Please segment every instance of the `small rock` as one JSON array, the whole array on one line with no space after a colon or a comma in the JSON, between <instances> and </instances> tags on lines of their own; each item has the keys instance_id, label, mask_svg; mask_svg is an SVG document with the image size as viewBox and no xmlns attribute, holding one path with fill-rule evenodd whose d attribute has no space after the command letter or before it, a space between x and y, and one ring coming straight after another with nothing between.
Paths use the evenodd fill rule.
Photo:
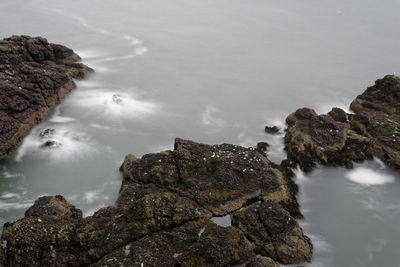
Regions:
<instances>
[{"instance_id":1,"label":"small rock","mask_svg":"<svg viewBox=\"0 0 400 267\"><path fill-rule=\"evenodd\" d=\"M56 141L52 140L48 140L40 146L42 147L40 148L47 148L51 149L56 148L61 146L62 144Z\"/></svg>"},{"instance_id":2,"label":"small rock","mask_svg":"<svg viewBox=\"0 0 400 267\"><path fill-rule=\"evenodd\" d=\"M39 134L40 137L43 138L50 138L54 135L55 131L55 129L46 129L42 131Z\"/></svg>"},{"instance_id":3,"label":"small rock","mask_svg":"<svg viewBox=\"0 0 400 267\"><path fill-rule=\"evenodd\" d=\"M262 154L265 155L266 155L267 149L268 151L269 144L266 142L261 142L257 143L257 151Z\"/></svg>"},{"instance_id":4,"label":"small rock","mask_svg":"<svg viewBox=\"0 0 400 267\"><path fill-rule=\"evenodd\" d=\"M277 126L265 126L265 132L269 134L278 134L280 132L280 128Z\"/></svg>"}]
</instances>

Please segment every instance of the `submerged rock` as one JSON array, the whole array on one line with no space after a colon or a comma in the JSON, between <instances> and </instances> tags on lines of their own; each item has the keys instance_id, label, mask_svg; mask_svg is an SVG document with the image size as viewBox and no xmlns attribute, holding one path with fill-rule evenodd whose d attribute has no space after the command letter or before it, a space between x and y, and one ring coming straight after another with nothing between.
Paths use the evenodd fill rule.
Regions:
<instances>
[{"instance_id":1,"label":"submerged rock","mask_svg":"<svg viewBox=\"0 0 400 267\"><path fill-rule=\"evenodd\" d=\"M50 149L60 147L62 144L56 141L52 140L48 140L40 146L42 148L46 148Z\"/></svg>"},{"instance_id":2,"label":"submerged rock","mask_svg":"<svg viewBox=\"0 0 400 267\"><path fill-rule=\"evenodd\" d=\"M51 109L61 101L69 91L76 87L73 78L83 78L91 69L80 63L75 63L81 59L69 48L59 45L49 43L46 39L39 37L32 38L28 36L13 36L0 41L0 159L7 157L18 148L24 138L29 132L32 127L40 122L47 116Z\"/></svg>"},{"instance_id":3,"label":"submerged rock","mask_svg":"<svg viewBox=\"0 0 400 267\"><path fill-rule=\"evenodd\" d=\"M374 86L369 87L363 94L358 96L351 104L350 108L356 114L347 114L339 108L333 108L327 115L318 115L313 109L303 108L289 115L286 120L288 127L285 137L286 148L289 159L299 164L304 171L309 172L318 163L328 166L343 166L353 168L353 162L360 162L364 160L371 159L376 156L394 168L400 169L400 78L389 74L382 79L376 81Z\"/></svg>"},{"instance_id":4,"label":"submerged rock","mask_svg":"<svg viewBox=\"0 0 400 267\"><path fill-rule=\"evenodd\" d=\"M265 132L269 134L278 134L280 132L280 128L276 126L265 126Z\"/></svg>"},{"instance_id":5,"label":"submerged rock","mask_svg":"<svg viewBox=\"0 0 400 267\"><path fill-rule=\"evenodd\" d=\"M284 207L298 208L297 202L287 179L277 168L253 148L246 148L227 144L210 146L176 138L174 150L145 155L140 160L132 155L127 155L120 169L123 175L123 181L117 201L114 205L101 209L92 216L83 219L80 211L68 203L61 196L40 198L26 213L24 218L16 222L5 224L1 240L6 241L5 252L3 256L4 266L84 266L92 264L96 266L199 266L264 266L279 266L278 262L287 263L298 263L310 260L312 247L309 239L305 237L294 218ZM234 218L233 225L225 227L219 226L212 221L210 217L230 215Z\"/></svg>"},{"instance_id":6,"label":"submerged rock","mask_svg":"<svg viewBox=\"0 0 400 267\"><path fill-rule=\"evenodd\" d=\"M39 137L44 138L49 138L53 137L54 133L55 133L55 129L46 129L44 130L43 130L39 133Z\"/></svg>"}]
</instances>

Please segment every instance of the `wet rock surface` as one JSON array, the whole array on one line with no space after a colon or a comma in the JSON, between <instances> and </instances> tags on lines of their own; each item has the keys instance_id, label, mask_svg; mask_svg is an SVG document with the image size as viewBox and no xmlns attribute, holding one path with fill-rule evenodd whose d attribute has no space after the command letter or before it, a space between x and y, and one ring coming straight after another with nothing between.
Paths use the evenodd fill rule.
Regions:
<instances>
[{"instance_id":1,"label":"wet rock surface","mask_svg":"<svg viewBox=\"0 0 400 267\"><path fill-rule=\"evenodd\" d=\"M81 59L72 50L64 46L50 43L45 38L37 37L33 38L28 36L13 36L0 41L0 159L7 157L18 148L24 138L29 132L32 127L40 122L47 116L51 109L61 101L69 91L75 87L73 78L83 78L91 69L80 63L76 63Z\"/></svg>"},{"instance_id":2,"label":"wet rock surface","mask_svg":"<svg viewBox=\"0 0 400 267\"><path fill-rule=\"evenodd\" d=\"M400 169L400 78L393 75L389 75L376 81L374 86L369 87L364 93L360 95L351 103L350 108L355 114L347 114L339 108L333 108L327 115L318 115L314 110L307 108L300 109L288 116L286 120L288 127L285 137L286 149L290 160L299 164L304 171L309 172L317 163L329 166L343 166L351 169L354 161L359 162L377 157L393 168Z\"/></svg>"},{"instance_id":3,"label":"wet rock surface","mask_svg":"<svg viewBox=\"0 0 400 267\"><path fill-rule=\"evenodd\" d=\"M5 224L1 241L6 243L4 253L0 258L5 266L122 266L217 266L279 266L278 262L285 263L299 263L310 260L312 247L308 238L304 236L294 217L284 207L298 208L296 199L286 176L255 149L225 144L212 146L176 138L174 150L146 155L139 159L132 155L127 155L121 167L123 180L118 199L114 205L100 209L92 216L83 218L80 211L68 203L60 196L39 198L26 213L24 218L16 222ZM232 219L232 225L225 227L215 224L210 217L230 215Z\"/></svg>"},{"instance_id":4,"label":"wet rock surface","mask_svg":"<svg viewBox=\"0 0 400 267\"><path fill-rule=\"evenodd\" d=\"M265 126L265 133L272 134L278 134L280 132L280 128L277 126Z\"/></svg>"}]
</instances>

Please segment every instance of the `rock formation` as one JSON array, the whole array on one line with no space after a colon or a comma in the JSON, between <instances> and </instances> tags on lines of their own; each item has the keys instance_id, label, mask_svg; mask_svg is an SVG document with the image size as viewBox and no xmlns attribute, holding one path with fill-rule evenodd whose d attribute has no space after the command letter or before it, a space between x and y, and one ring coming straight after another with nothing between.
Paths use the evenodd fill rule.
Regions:
<instances>
[{"instance_id":1,"label":"rock formation","mask_svg":"<svg viewBox=\"0 0 400 267\"><path fill-rule=\"evenodd\" d=\"M226 144L210 146L176 138L174 150L145 155L140 159L128 154L121 167L123 180L118 199L114 205L99 210L93 216L82 218L82 212L68 203L62 196L40 198L25 214L25 218L15 222L5 224L1 241L4 246L4 254L0 258L5 266L123 266L279 266L278 262L286 264L304 262L310 260L312 252L311 242L303 233L296 220L285 208L296 210L298 206L288 178L255 149ZM227 227L219 226L212 221L212 217L230 215L232 219L232 225Z\"/></svg>"},{"instance_id":2,"label":"rock formation","mask_svg":"<svg viewBox=\"0 0 400 267\"><path fill-rule=\"evenodd\" d=\"M39 37L33 38L26 36L13 36L0 41L0 159L7 157L18 148L24 138L29 132L32 127L40 122L47 116L51 109L61 101L69 91L76 87L72 78L83 78L91 69L84 65L76 62L80 60L79 56L70 49L61 45L48 43L46 39Z\"/></svg>"},{"instance_id":3,"label":"rock formation","mask_svg":"<svg viewBox=\"0 0 400 267\"><path fill-rule=\"evenodd\" d=\"M377 157L393 168L400 169L400 78L393 75L389 75L376 81L374 86L369 87L364 93L360 95L351 103L350 108L355 114L347 114L339 108L333 108L327 115L318 115L314 110L307 108L300 109L288 116L286 120L288 127L285 137L285 141L289 159L299 164L304 171L308 172L318 163L328 166L344 166L349 168L353 167L353 161L359 162Z\"/></svg>"}]
</instances>

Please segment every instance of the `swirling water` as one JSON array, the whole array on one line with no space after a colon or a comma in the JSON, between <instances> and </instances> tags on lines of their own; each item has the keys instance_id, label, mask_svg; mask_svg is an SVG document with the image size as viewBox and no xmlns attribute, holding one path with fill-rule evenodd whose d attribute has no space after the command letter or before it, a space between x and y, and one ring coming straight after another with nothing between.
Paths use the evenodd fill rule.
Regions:
<instances>
[{"instance_id":1,"label":"swirling water","mask_svg":"<svg viewBox=\"0 0 400 267\"><path fill-rule=\"evenodd\" d=\"M284 126L285 115L301 107L308 106L325 113L332 106L347 108L351 100L376 79L386 74L400 71L400 55L399 1L346 0L255 0L251 1L231 0L145 0L96 1L36 0L2 0L0 4L1 38L16 34L47 37L49 41L69 46L81 55L83 62L97 70L87 80L77 82L78 86L47 120L35 127L13 157L0 163L0 224L20 218L37 197L48 194L61 194L89 215L99 208L114 203L121 181L118 169L126 153L140 155L172 148L175 136L208 143L233 143L251 147L260 141L268 141L272 147L268 156L277 162L284 157L282 135L268 136L263 133L264 124ZM400 238L399 174L383 166L376 160L358 166L353 170L319 168L307 177L298 171L299 197L305 217L301 225L314 242L315 252L311 266L398 266L397 251ZM45 149L39 147L49 139L56 141L57 148ZM55 129L52 137L39 137L40 132L46 128Z\"/></svg>"}]
</instances>

